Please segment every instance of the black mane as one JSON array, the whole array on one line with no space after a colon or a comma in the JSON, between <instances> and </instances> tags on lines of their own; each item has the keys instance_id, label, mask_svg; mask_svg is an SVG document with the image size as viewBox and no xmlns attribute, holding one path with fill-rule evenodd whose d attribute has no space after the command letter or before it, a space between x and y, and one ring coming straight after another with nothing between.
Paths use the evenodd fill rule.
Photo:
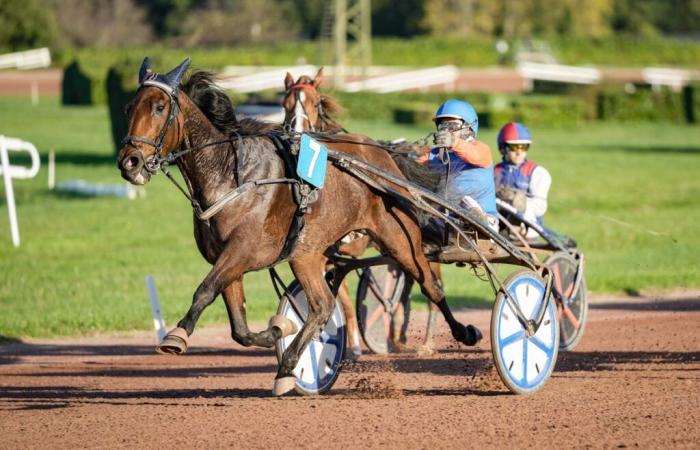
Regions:
<instances>
[{"instance_id":1,"label":"black mane","mask_svg":"<svg viewBox=\"0 0 700 450\"><path fill-rule=\"evenodd\" d=\"M215 82L215 74L205 71L195 71L180 86L181 90L188 96L217 129L227 136L234 134L251 135L261 134L282 128L278 125L247 118L240 121L236 119L233 104L228 96Z\"/></svg>"}]
</instances>

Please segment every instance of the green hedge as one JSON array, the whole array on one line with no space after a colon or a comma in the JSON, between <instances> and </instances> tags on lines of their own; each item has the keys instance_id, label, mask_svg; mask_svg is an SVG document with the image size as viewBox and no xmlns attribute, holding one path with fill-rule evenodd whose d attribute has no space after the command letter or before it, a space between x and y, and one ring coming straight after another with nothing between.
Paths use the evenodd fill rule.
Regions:
<instances>
[{"instance_id":1,"label":"green hedge","mask_svg":"<svg viewBox=\"0 0 700 450\"><path fill-rule=\"evenodd\" d=\"M665 89L658 91L647 89L638 89L632 93L627 93L621 88L604 88L599 91L597 98L598 120L634 121L667 121L679 123L688 121L684 108L682 94Z\"/></svg>"},{"instance_id":2,"label":"green hedge","mask_svg":"<svg viewBox=\"0 0 700 450\"><path fill-rule=\"evenodd\" d=\"M358 93L335 92L331 94L345 109L343 118L350 117L384 121L391 120L401 123L430 124L433 115L439 104L449 98L459 98L470 102L478 112L481 128L499 127L505 122L516 120L533 125L565 126L578 124L586 119L585 99L575 96L541 96L531 95L511 96L477 93L449 92L378 94L362 92Z\"/></svg>"},{"instance_id":3,"label":"green hedge","mask_svg":"<svg viewBox=\"0 0 700 450\"><path fill-rule=\"evenodd\" d=\"M686 118L688 123L700 123L700 84L693 84L685 87L683 91L683 105Z\"/></svg>"},{"instance_id":4,"label":"green hedge","mask_svg":"<svg viewBox=\"0 0 700 450\"><path fill-rule=\"evenodd\" d=\"M117 63L108 70L106 79L103 88L106 95L111 124L111 131L114 147L116 152L120 148L122 139L126 136L128 129L127 118L125 112L125 107L133 98L136 92L138 81L138 71L140 67L141 61L131 58L127 58Z\"/></svg>"}]
</instances>

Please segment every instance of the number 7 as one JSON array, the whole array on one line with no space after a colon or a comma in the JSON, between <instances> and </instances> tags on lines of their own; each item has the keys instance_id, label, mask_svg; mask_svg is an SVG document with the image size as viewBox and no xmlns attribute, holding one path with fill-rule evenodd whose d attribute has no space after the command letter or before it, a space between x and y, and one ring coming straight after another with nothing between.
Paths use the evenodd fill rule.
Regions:
<instances>
[{"instance_id":1,"label":"number 7","mask_svg":"<svg viewBox=\"0 0 700 450\"><path fill-rule=\"evenodd\" d=\"M313 140L309 141L309 146L314 153L309 164L307 173L307 177L311 178L313 174L316 162L321 151L321 147L319 143Z\"/></svg>"}]
</instances>

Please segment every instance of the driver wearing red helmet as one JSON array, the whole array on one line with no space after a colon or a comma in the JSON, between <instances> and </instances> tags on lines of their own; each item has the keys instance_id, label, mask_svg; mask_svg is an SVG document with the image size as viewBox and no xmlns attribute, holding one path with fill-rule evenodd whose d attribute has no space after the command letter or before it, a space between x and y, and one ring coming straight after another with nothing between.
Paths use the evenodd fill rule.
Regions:
<instances>
[{"instance_id":1,"label":"driver wearing red helmet","mask_svg":"<svg viewBox=\"0 0 700 450\"><path fill-rule=\"evenodd\" d=\"M496 165L495 170L496 196L511 205L529 221L543 225L543 217L547 209L547 198L551 183L551 176L547 170L533 161L526 159L532 140L529 130L523 124L516 122L510 122L503 126L499 132L497 140L499 150L502 156L502 162ZM538 235L534 230L528 229L523 231L528 239L535 239Z\"/></svg>"}]
</instances>

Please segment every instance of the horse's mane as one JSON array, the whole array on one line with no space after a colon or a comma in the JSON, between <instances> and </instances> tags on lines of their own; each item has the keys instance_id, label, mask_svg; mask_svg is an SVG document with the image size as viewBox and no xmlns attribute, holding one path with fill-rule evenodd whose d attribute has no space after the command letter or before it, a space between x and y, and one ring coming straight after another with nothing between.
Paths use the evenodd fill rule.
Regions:
<instances>
[{"instance_id":1,"label":"horse's mane","mask_svg":"<svg viewBox=\"0 0 700 450\"><path fill-rule=\"evenodd\" d=\"M250 135L261 134L274 130L281 129L279 125L260 121L255 119L247 118L240 121L236 119L233 105L229 97L221 88L216 85L214 73L205 71L195 71L181 85L181 89L195 104L217 129L228 136L233 134Z\"/></svg>"}]
</instances>

